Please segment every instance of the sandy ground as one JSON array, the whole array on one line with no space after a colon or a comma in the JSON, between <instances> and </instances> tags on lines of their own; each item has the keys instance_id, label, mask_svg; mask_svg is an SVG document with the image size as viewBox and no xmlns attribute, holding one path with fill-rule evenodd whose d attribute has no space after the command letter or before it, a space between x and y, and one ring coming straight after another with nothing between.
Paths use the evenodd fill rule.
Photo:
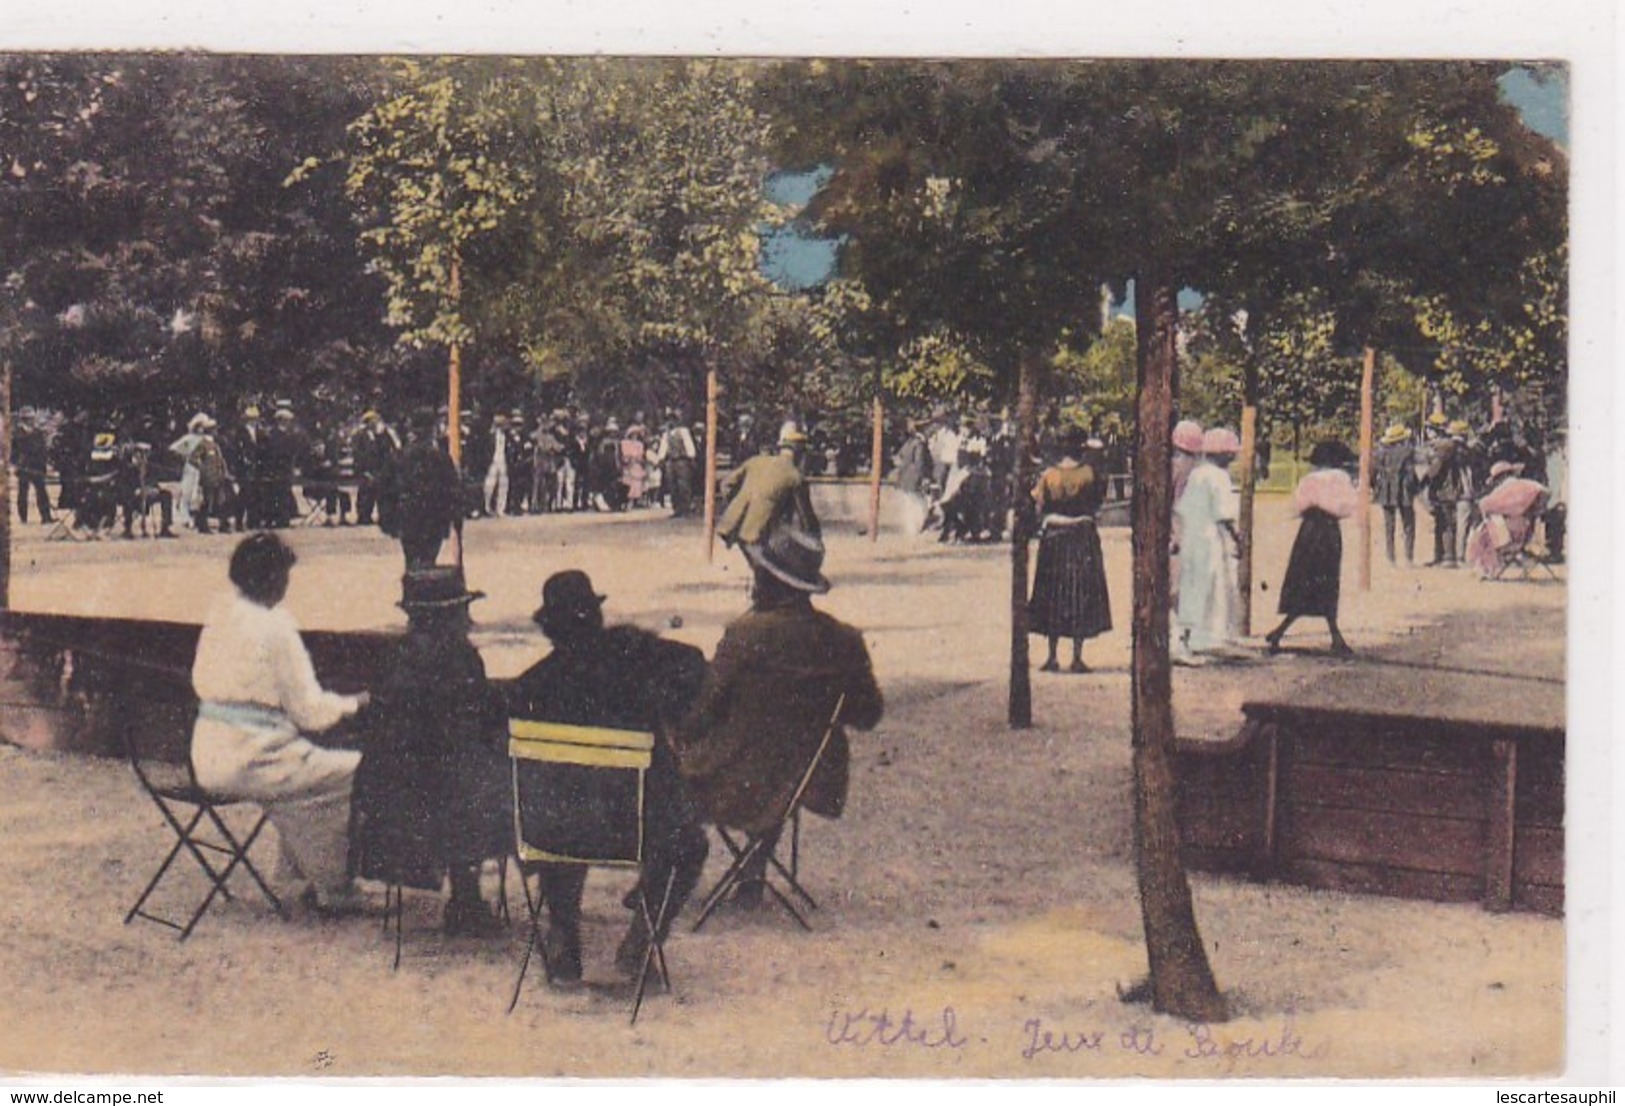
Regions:
<instances>
[{"instance_id":1,"label":"sandy ground","mask_svg":"<svg viewBox=\"0 0 1625 1106\"><path fill-rule=\"evenodd\" d=\"M1128 531L1105 532L1116 630L1087 647L1095 676L1034 674L1035 729L1005 728L1007 551L864 539L845 527L830 536L828 611L865 629L889 709L878 730L855 736L852 798L843 821L810 821L803 841L806 881L821 903L809 935L780 914L721 914L698 935L682 922L668 947L676 993L652 998L629 1029L625 992L608 986L559 995L533 977L513 1015L504 1015L524 935L483 943L441 937L435 896L409 898L405 956L398 973L375 921L278 920L245 899L217 909L184 944L154 927L120 920L166 845L165 831L122 764L1 747L0 974L0 1071L284 1075L1117 1077L1480 1076L1557 1072L1563 1066L1564 924L1557 919L1193 876L1197 914L1216 974L1237 1016L1222 1026L1195 1028L1118 1002L1115 989L1145 972L1130 841ZM1344 631L1364 659L1334 662L1316 623L1295 632L1283 657L1175 674L1180 733L1219 739L1235 733L1244 699L1311 690L1360 665L1359 695L1384 694L1429 665L1562 679L1565 586L1482 583L1463 572L1375 566L1372 592L1356 591L1353 526L1346 526ZM544 650L528 619L546 573L584 566L609 596L608 612L711 650L727 620L745 607L747 575L737 555L721 550L708 566L696 527L638 514L473 523L466 557L471 584L491 594L476 608L481 646L493 675L515 674ZM158 543L45 544L33 530L16 543L16 608L198 620L223 581L229 537ZM300 559L288 603L306 628L397 626L398 551L373 530L295 530ZM609 981L628 876L599 872L588 881L587 977ZM1262 503L1255 630L1267 629L1294 527L1277 499ZM1484 644L1514 625L1522 638L1513 654Z\"/></svg>"}]
</instances>

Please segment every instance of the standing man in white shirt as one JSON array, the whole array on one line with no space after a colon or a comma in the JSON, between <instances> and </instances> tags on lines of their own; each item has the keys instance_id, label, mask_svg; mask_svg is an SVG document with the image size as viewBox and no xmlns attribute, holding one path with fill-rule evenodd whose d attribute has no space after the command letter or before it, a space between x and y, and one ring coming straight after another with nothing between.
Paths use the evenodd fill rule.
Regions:
<instances>
[{"instance_id":1,"label":"standing man in white shirt","mask_svg":"<svg viewBox=\"0 0 1625 1106\"><path fill-rule=\"evenodd\" d=\"M506 517L510 480L507 461L508 449L508 418L500 412L494 416L491 434L492 450L490 465L486 474L483 489L485 511L489 517Z\"/></svg>"}]
</instances>

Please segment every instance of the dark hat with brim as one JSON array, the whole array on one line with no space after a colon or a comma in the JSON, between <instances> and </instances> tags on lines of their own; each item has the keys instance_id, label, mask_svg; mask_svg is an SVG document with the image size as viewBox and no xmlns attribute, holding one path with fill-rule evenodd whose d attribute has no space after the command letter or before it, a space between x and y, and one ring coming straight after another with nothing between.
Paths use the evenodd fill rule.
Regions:
<instances>
[{"instance_id":1,"label":"dark hat with brim","mask_svg":"<svg viewBox=\"0 0 1625 1106\"><path fill-rule=\"evenodd\" d=\"M549 621L559 621L577 618L600 607L608 596L596 592L589 575L579 570L566 570L550 576L544 583L542 591L542 604L533 614L533 620L539 624Z\"/></svg>"},{"instance_id":2,"label":"dark hat with brim","mask_svg":"<svg viewBox=\"0 0 1625 1106\"><path fill-rule=\"evenodd\" d=\"M1329 440L1318 443L1313 449L1308 460L1311 465L1317 467L1343 467L1355 459L1352 451L1341 441Z\"/></svg>"},{"instance_id":3,"label":"dark hat with brim","mask_svg":"<svg viewBox=\"0 0 1625 1106\"><path fill-rule=\"evenodd\" d=\"M744 546L744 553L753 567L798 590L814 594L827 594L832 584L820 573L826 549L820 538L791 523L782 523L771 529L761 542Z\"/></svg>"},{"instance_id":4,"label":"dark hat with brim","mask_svg":"<svg viewBox=\"0 0 1625 1106\"><path fill-rule=\"evenodd\" d=\"M463 569L455 566L438 566L432 568L408 571L402 578L402 598L397 605L408 611L449 608L470 603L485 596L484 592L467 590Z\"/></svg>"}]
</instances>

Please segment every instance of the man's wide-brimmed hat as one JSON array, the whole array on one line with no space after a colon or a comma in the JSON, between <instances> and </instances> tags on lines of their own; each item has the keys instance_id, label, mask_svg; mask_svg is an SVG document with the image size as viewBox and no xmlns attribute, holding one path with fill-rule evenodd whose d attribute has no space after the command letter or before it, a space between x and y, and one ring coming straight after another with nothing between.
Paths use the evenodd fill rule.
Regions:
<instances>
[{"instance_id":1,"label":"man's wide-brimmed hat","mask_svg":"<svg viewBox=\"0 0 1625 1106\"><path fill-rule=\"evenodd\" d=\"M1465 437L1470 433L1471 429L1470 425L1467 421L1458 419L1450 422L1447 428L1447 432L1454 437Z\"/></svg>"},{"instance_id":2,"label":"man's wide-brimmed hat","mask_svg":"<svg viewBox=\"0 0 1625 1106\"><path fill-rule=\"evenodd\" d=\"M781 427L778 439L779 446L792 445L805 445L809 440L807 435L795 421L786 421Z\"/></svg>"},{"instance_id":3,"label":"man's wide-brimmed hat","mask_svg":"<svg viewBox=\"0 0 1625 1106\"><path fill-rule=\"evenodd\" d=\"M1489 475L1492 479L1507 473L1520 473L1525 469L1523 464L1505 460L1494 462L1489 471Z\"/></svg>"},{"instance_id":4,"label":"man's wide-brimmed hat","mask_svg":"<svg viewBox=\"0 0 1625 1106\"><path fill-rule=\"evenodd\" d=\"M1216 427L1205 432L1202 437L1201 451L1206 454L1234 454L1240 451L1240 442L1234 431L1224 427Z\"/></svg>"},{"instance_id":5,"label":"man's wide-brimmed hat","mask_svg":"<svg viewBox=\"0 0 1625 1106\"><path fill-rule=\"evenodd\" d=\"M1381 440L1382 444L1395 444L1404 440L1409 437L1409 431L1405 426L1395 424L1389 427L1382 436Z\"/></svg>"},{"instance_id":6,"label":"man's wide-brimmed hat","mask_svg":"<svg viewBox=\"0 0 1625 1106\"><path fill-rule=\"evenodd\" d=\"M826 551L822 539L792 522L783 522L769 530L761 542L743 546L746 557L753 567L798 590L815 594L824 594L830 590L831 584L820 572Z\"/></svg>"},{"instance_id":7,"label":"man's wide-brimmed hat","mask_svg":"<svg viewBox=\"0 0 1625 1106\"><path fill-rule=\"evenodd\" d=\"M1445 414L1439 411L1436 411L1429 415L1428 420L1429 425L1437 427L1443 427L1447 425L1448 420Z\"/></svg>"},{"instance_id":8,"label":"man's wide-brimmed hat","mask_svg":"<svg viewBox=\"0 0 1625 1106\"><path fill-rule=\"evenodd\" d=\"M467 590L463 569L455 566L438 566L429 568L408 571L402 578L402 598L397 605L408 611L447 608L466 604L483 597L485 592Z\"/></svg>"},{"instance_id":9,"label":"man's wide-brimmed hat","mask_svg":"<svg viewBox=\"0 0 1625 1106\"><path fill-rule=\"evenodd\" d=\"M1315 467L1344 467L1354 460L1354 454L1346 444L1337 440L1327 440L1316 444L1309 457L1309 463Z\"/></svg>"},{"instance_id":10,"label":"man's wide-brimmed hat","mask_svg":"<svg viewBox=\"0 0 1625 1106\"><path fill-rule=\"evenodd\" d=\"M543 584L541 605L533 614L533 620L540 624L547 620L558 621L578 618L601 607L607 596L596 592L589 575L579 570L566 570L550 576Z\"/></svg>"},{"instance_id":11,"label":"man's wide-brimmed hat","mask_svg":"<svg viewBox=\"0 0 1625 1106\"><path fill-rule=\"evenodd\" d=\"M1199 423L1187 419L1179 422L1174 428L1172 434L1172 444L1177 448L1189 453L1197 453L1202 451L1203 435L1203 429Z\"/></svg>"}]
</instances>

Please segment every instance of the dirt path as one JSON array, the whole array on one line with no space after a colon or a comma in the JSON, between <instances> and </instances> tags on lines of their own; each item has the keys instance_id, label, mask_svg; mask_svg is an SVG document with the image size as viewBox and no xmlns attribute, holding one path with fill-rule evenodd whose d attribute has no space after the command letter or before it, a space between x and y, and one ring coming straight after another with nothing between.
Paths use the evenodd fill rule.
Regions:
<instances>
[{"instance_id":1,"label":"dirt path","mask_svg":"<svg viewBox=\"0 0 1625 1106\"><path fill-rule=\"evenodd\" d=\"M1115 1000L1115 987L1145 970L1131 866L1128 706L1128 533L1107 530L1105 544L1118 630L1088 647L1097 676L1035 675L1036 728L1014 734L1004 726L1006 553L831 535L829 611L864 628L888 702L885 722L855 740L851 807L841 822L811 821L804 846L809 885L822 904L807 935L780 916L722 915L697 936L681 925L669 948L677 994L651 1000L636 1028L626 1027L623 996L595 991L561 996L530 984L514 1016L503 1016L523 934L484 944L441 939L432 896L409 901L405 960L396 974L374 923L279 922L244 900L212 914L186 944L121 916L166 843L123 765L0 748L0 861L4 1038L0 1070L227 1074L782 1075L974 1076L1481 1075L1557 1070L1562 1062L1564 924L1553 919L1194 877L1198 915L1216 971L1240 1017L1203 1035ZM482 647L495 674L515 673L542 650L527 617L547 572L583 565L611 597L607 611L707 649L745 602L745 574L732 553L706 566L693 529L651 518L590 516L478 524L469 531L469 580L491 594L477 609ZM1345 566L1345 633L1371 660L1370 681L1425 664L1481 667L1503 658L1483 641L1518 627L1517 658L1561 672L1563 587L1480 584L1461 573L1376 567L1373 593L1354 590L1352 540ZM221 580L228 540L62 547L27 537L18 547L17 607L196 619ZM289 603L305 627L395 626L399 553L373 533L297 531L300 561ZM1242 700L1321 685L1351 665L1298 651L1282 658L1176 673L1176 707L1182 734L1223 738L1235 732ZM587 975L608 979L626 877L595 873L588 889ZM1277 502L1265 504L1258 576L1273 589L1293 533ZM1313 627L1288 645L1321 648ZM1260 600L1255 621L1267 629L1273 604Z\"/></svg>"}]
</instances>

